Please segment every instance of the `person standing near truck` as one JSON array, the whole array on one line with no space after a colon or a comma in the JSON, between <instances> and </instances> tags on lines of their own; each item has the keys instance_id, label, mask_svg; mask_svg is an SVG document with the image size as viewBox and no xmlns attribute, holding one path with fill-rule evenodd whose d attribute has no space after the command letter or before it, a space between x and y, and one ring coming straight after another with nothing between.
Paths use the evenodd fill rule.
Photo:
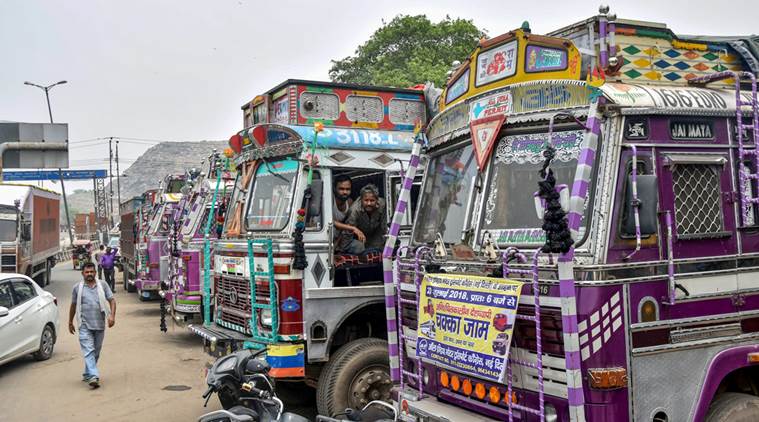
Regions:
<instances>
[{"instance_id":1,"label":"person standing near truck","mask_svg":"<svg viewBox=\"0 0 759 422\"><path fill-rule=\"evenodd\" d=\"M115 285L114 272L115 260L118 248L114 248L108 247L103 255L100 259L100 266L102 267L106 282L111 289L111 291L115 292Z\"/></svg>"},{"instance_id":2,"label":"person standing near truck","mask_svg":"<svg viewBox=\"0 0 759 422\"><path fill-rule=\"evenodd\" d=\"M85 367L82 380L86 382L94 389L100 387L100 376L97 366L103 342L106 319L109 329L115 325L116 303L111 290L106 283L95 278L96 272L94 263L89 262L84 264L82 273L84 280L76 284L73 289L69 315L69 332L73 335L76 331L74 324L75 317L79 327L79 343L85 363Z\"/></svg>"},{"instance_id":3,"label":"person standing near truck","mask_svg":"<svg viewBox=\"0 0 759 422\"><path fill-rule=\"evenodd\" d=\"M97 266L97 270L98 278L102 280L103 276L102 265L101 267L100 261L105 252L105 246L101 244L99 247L98 251L96 251L94 255L95 257L95 262Z\"/></svg>"}]
</instances>

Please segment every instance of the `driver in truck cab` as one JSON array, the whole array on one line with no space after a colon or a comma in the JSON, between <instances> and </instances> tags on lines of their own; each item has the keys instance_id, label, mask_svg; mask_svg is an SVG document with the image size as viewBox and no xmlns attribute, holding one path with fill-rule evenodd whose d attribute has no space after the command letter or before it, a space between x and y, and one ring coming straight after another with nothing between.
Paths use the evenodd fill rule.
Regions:
<instances>
[{"instance_id":1,"label":"driver in truck cab","mask_svg":"<svg viewBox=\"0 0 759 422\"><path fill-rule=\"evenodd\" d=\"M385 242L385 236L387 232L387 218L384 199L380 197L378 188L372 184L368 184L360 190L359 200L351 205L346 222L350 226L357 228L356 239L361 245L359 253L363 253L380 252Z\"/></svg>"},{"instance_id":2,"label":"driver in truck cab","mask_svg":"<svg viewBox=\"0 0 759 422\"><path fill-rule=\"evenodd\" d=\"M364 246L360 239L365 239L364 234L357 228L346 223L351 206L354 203L350 197L352 192L352 181L350 177L346 175L336 175L334 183L334 195L333 218L335 229L335 248L337 253L356 254L363 252Z\"/></svg>"}]
</instances>

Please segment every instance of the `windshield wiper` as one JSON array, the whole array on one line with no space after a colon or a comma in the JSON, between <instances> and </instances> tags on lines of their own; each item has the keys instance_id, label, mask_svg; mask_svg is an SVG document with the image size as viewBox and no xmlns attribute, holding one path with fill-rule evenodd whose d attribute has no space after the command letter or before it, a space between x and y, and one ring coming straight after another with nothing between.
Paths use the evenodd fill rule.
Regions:
<instances>
[{"instance_id":1,"label":"windshield wiper","mask_svg":"<svg viewBox=\"0 0 759 422\"><path fill-rule=\"evenodd\" d=\"M282 180L287 184L288 184L289 186L290 182L288 179L281 175L274 172L270 166L269 162L266 159L262 158L262 160L264 163L268 172L272 175Z\"/></svg>"}]
</instances>

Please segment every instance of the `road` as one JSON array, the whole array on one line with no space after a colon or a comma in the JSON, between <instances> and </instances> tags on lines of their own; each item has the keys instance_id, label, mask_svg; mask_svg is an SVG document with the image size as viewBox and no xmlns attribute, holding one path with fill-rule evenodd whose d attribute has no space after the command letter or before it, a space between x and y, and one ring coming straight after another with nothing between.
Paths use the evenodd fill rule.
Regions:
<instances>
[{"instance_id":1,"label":"road","mask_svg":"<svg viewBox=\"0 0 759 422\"><path fill-rule=\"evenodd\" d=\"M0 421L194 421L205 412L220 408L217 400L213 397L205 410L201 396L205 389L205 367L212 359L203 353L201 340L184 328L174 325L168 320L169 329L166 334L159 331L160 315L158 302L140 302L136 294L124 293L121 282L121 274L117 274L117 309L116 326L107 330L98 367L101 373L101 388L92 391L81 379L83 365L77 337L68 333L68 314L73 286L81 279L81 273L72 269L71 262L61 262L53 269L52 283L45 288L58 298L60 317L60 329L53 357L48 361L36 362L31 357L20 359L0 367ZM302 402L288 404L288 409L313 418L313 397L307 391Z\"/></svg>"}]
</instances>

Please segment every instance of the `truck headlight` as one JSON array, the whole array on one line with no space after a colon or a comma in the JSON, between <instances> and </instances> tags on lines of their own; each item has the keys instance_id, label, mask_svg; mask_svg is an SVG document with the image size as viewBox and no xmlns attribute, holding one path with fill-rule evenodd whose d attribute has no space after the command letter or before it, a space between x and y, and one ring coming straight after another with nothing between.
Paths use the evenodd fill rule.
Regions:
<instances>
[{"instance_id":1,"label":"truck headlight","mask_svg":"<svg viewBox=\"0 0 759 422\"><path fill-rule=\"evenodd\" d=\"M271 310L267 309L263 309L265 310L261 310L260 316L261 324L262 326L271 327L272 323L272 315Z\"/></svg>"}]
</instances>

